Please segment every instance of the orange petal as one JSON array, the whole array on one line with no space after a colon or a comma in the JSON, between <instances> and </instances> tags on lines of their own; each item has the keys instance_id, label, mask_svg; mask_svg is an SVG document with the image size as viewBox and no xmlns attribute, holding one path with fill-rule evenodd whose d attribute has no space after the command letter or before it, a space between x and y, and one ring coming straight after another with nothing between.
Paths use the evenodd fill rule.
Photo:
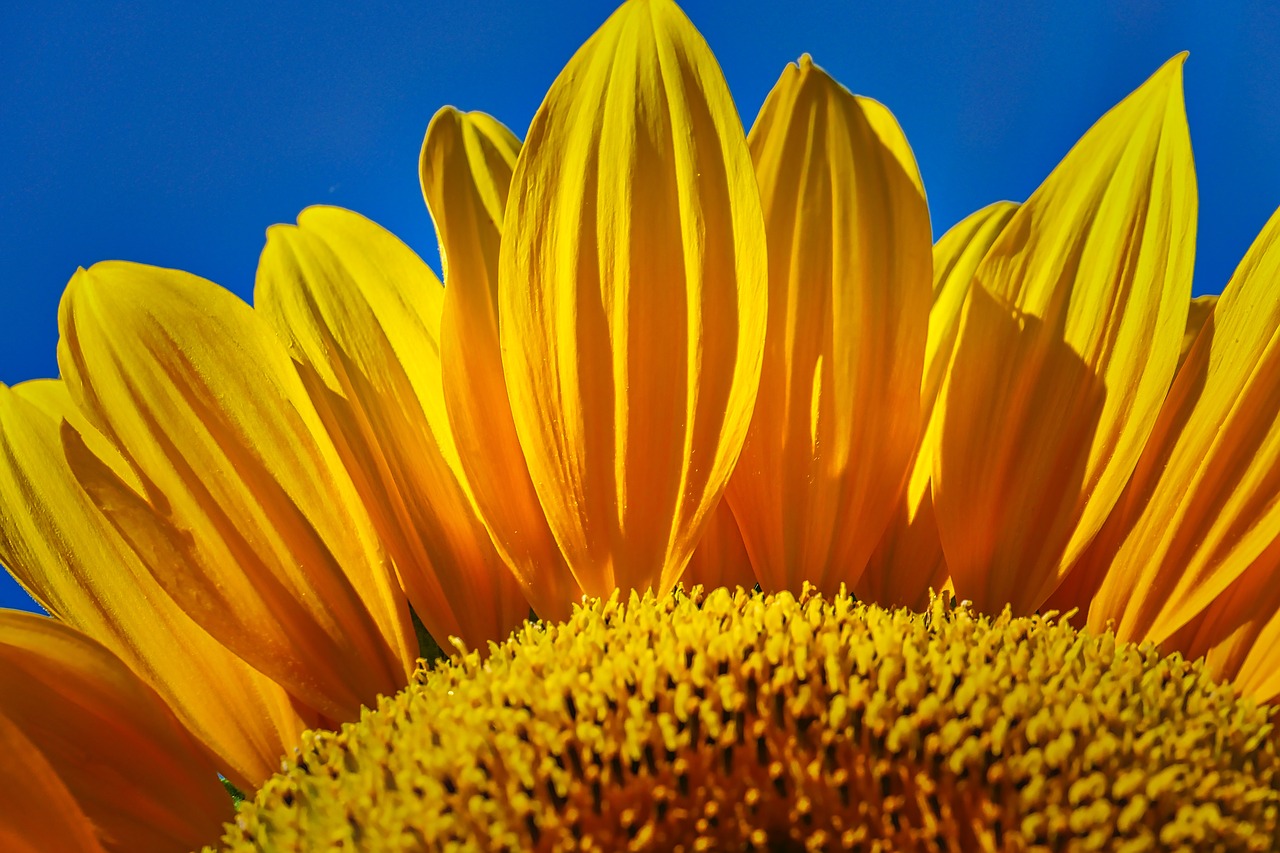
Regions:
<instances>
[{"instance_id":1,"label":"orange petal","mask_svg":"<svg viewBox=\"0 0 1280 853\"><path fill-rule=\"evenodd\" d=\"M947 231L933 247L933 299L930 311L921 392L922 421L925 425L916 444L910 477L907 487L867 569L855 589L859 598L889 606L909 606L920 610L929 604L929 589L941 590L948 573L937 528L930 485L941 419L934 417L936 399L954 348L961 312L977 267L1017 209L1016 203L998 202L973 213Z\"/></svg>"},{"instance_id":2,"label":"orange petal","mask_svg":"<svg viewBox=\"0 0 1280 853\"><path fill-rule=\"evenodd\" d=\"M1275 615L1280 599L1274 591L1277 550L1273 545L1280 536L1280 338L1280 303L1274 285L1280 278L1280 211L1274 214L1241 263L1187 357L1168 398L1122 505L1116 507L1115 527L1123 533L1107 540L1115 549L1093 556L1109 568L1090 610L1089 624L1097 627L1115 619L1119 637L1162 642L1207 608L1214 610L1195 643L1197 649L1211 648L1248 624L1257 632ZM1238 591L1218 600L1234 586Z\"/></svg>"},{"instance_id":3,"label":"orange petal","mask_svg":"<svg viewBox=\"0 0 1280 853\"><path fill-rule=\"evenodd\" d=\"M380 693L392 693L405 683L418 649L406 606L369 521L282 344L249 306L215 285L185 273L126 263L105 263L77 273L69 285L60 310L59 364L74 402L117 448L144 487L140 494L89 450L73 429L64 428L65 449L76 475L161 585L195 621L234 652L312 708L335 719L351 719Z\"/></svg>"},{"instance_id":4,"label":"orange petal","mask_svg":"<svg viewBox=\"0 0 1280 853\"><path fill-rule=\"evenodd\" d=\"M62 382L44 380L7 388L0 384L0 507L0 560L47 611L105 645L160 694L183 722L222 762L219 769L238 784L253 788L279 769L281 758L299 744L302 730L307 727L281 688L249 666L202 630L171 600L77 483L63 456L58 425L66 418L123 477L130 476L121 458L75 409Z\"/></svg>"},{"instance_id":5,"label":"orange petal","mask_svg":"<svg viewBox=\"0 0 1280 853\"><path fill-rule=\"evenodd\" d=\"M757 582L740 529L727 501L722 500L715 511L688 563L681 582L687 590L699 584L708 590L721 587L752 589Z\"/></svg>"},{"instance_id":6,"label":"orange petal","mask_svg":"<svg viewBox=\"0 0 1280 853\"><path fill-rule=\"evenodd\" d=\"M516 428L541 505L567 561L586 593L607 595L614 587L669 589L679 578L736 462L755 402L767 314L765 246L759 198L744 137L723 76L701 37L671 0L628 0L577 53L553 85L532 124L512 178L500 253L499 310L503 366Z\"/></svg>"},{"instance_id":7,"label":"orange petal","mask_svg":"<svg viewBox=\"0 0 1280 853\"><path fill-rule=\"evenodd\" d=\"M206 753L172 715L161 699L108 650L77 631L50 618L13 611L0 611L0 691L4 714L40 752L95 828L99 839L107 850L132 851L188 850L218 839L221 824L232 817L231 803Z\"/></svg>"},{"instance_id":8,"label":"orange petal","mask_svg":"<svg viewBox=\"0 0 1280 853\"><path fill-rule=\"evenodd\" d=\"M476 514L460 475L460 464L444 408L438 340L443 289L431 270L403 243L367 218L339 208L315 207L302 212L298 226L273 226L259 264L254 304L289 347L303 380L396 565L406 593L428 631L441 642L455 635L474 648L505 637L526 618L529 606Z\"/></svg>"},{"instance_id":9,"label":"orange petal","mask_svg":"<svg viewBox=\"0 0 1280 853\"><path fill-rule=\"evenodd\" d=\"M1188 306L1193 262L1196 207L1194 173L1182 96L1181 55L1099 120L1010 221L980 265L964 309L950 366L939 396L940 431L932 486L940 536L957 594L992 612L1010 603L1017 613L1029 612L1042 604L1097 532L1119 496L1150 433L1176 366Z\"/></svg>"},{"instance_id":10,"label":"orange petal","mask_svg":"<svg viewBox=\"0 0 1280 853\"><path fill-rule=\"evenodd\" d=\"M552 535L536 493L515 431L502 368L498 326L497 290L500 237L512 172L520 149L520 141L492 117L444 108L432 119L424 139L420 167L423 194L437 227L446 280L440 324L440 360L443 373L443 397L465 481L494 544L517 577L531 605L542 619L565 620L582 594Z\"/></svg>"},{"instance_id":11,"label":"orange petal","mask_svg":"<svg viewBox=\"0 0 1280 853\"><path fill-rule=\"evenodd\" d=\"M0 713L0 753L5 757L0 763L0 849L12 853L104 853L91 823L46 758L12 721Z\"/></svg>"},{"instance_id":12,"label":"orange petal","mask_svg":"<svg viewBox=\"0 0 1280 853\"><path fill-rule=\"evenodd\" d=\"M761 110L749 138L762 197L769 256L769 321L759 395L748 437L728 493L761 584L768 589L799 589L807 580L829 595L856 582L890 519L905 482L920 429L920 386L926 339L932 263L930 224L922 185L911 150L895 119L881 104L851 94L805 57L786 68Z\"/></svg>"}]
</instances>

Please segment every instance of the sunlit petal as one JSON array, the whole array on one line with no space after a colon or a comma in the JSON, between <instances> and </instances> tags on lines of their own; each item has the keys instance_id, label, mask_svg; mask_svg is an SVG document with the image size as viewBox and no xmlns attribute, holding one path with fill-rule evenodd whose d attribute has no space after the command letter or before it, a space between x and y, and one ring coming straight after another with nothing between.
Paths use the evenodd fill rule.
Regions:
<instances>
[{"instance_id":1,"label":"sunlit petal","mask_svg":"<svg viewBox=\"0 0 1280 853\"><path fill-rule=\"evenodd\" d=\"M1144 484L1137 482L1131 478L1104 524L1046 601L1043 607L1065 613L1074 610L1087 614L1100 585L1111 565L1120 544L1128 534L1135 520L1132 490L1147 488ZM1212 337L1215 328L1210 320L1219 297L1214 294L1191 299L1178 364L1180 370L1200 332ZM1197 383L1186 391L1189 396L1180 400L1180 405L1189 408L1203 388L1203 383ZM1143 454L1150 452L1151 442L1150 438Z\"/></svg>"},{"instance_id":2,"label":"sunlit petal","mask_svg":"<svg viewBox=\"0 0 1280 853\"><path fill-rule=\"evenodd\" d=\"M1215 679L1233 682L1237 689L1261 702L1276 703L1280 698L1280 586L1276 581L1280 563L1280 538L1270 543L1248 568L1202 611L1173 633L1161 644L1164 649L1181 652L1189 658L1204 658L1206 667Z\"/></svg>"},{"instance_id":3,"label":"sunlit petal","mask_svg":"<svg viewBox=\"0 0 1280 853\"><path fill-rule=\"evenodd\" d=\"M747 440L728 493L762 587L798 591L807 580L828 594L856 582L892 514L910 466L920 427L920 388L930 298L931 236L925 196L913 155L895 119L881 104L852 95L805 57L787 68L765 103L748 138L760 186L768 243L769 273L769 322L759 396Z\"/></svg>"},{"instance_id":4,"label":"sunlit petal","mask_svg":"<svg viewBox=\"0 0 1280 853\"><path fill-rule=\"evenodd\" d=\"M921 610L929 603L928 589L941 590L948 575L937 528L930 485L935 458L940 420L934 416L937 395L951 357L962 309L978 266L1018 207L1015 203L998 202L973 213L947 231L933 247L933 298L929 319L924 368L921 385L921 416L924 426L917 441L910 479L868 568L855 588L859 597L886 605L911 606Z\"/></svg>"},{"instance_id":5,"label":"sunlit petal","mask_svg":"<svg viewBox=\"0 0 1280 853\"><path fill-rule=\"evenodd\" d=\"M272 227L259 264L254 304L289 348L308 391L396 565L403 587L426 628L440 643L455 635L474 647L503 638L527 616L529 606L478 518L459 476L460 466L444 407L438 340L443 291L434 274L407 246L371 221L343 209L316 207L304 211L297 226Z\"/></svg>"},{"instance_id":6,"label":"sunlit petal","mask_svg":"<svg viewBox=\"0 0 1280 853\"><path fill-rule=\"evenodd\" d=\"M1188 310L1194 250L1196 206L1195 179L1182 96L1180 55L1096 123L1012 219L981 263L963 311L951 362L937 405L941 421L933 482L938 529L957 594L992 612L1012 603L1016 612L1029 612L1043 602L1100 528L1130 476L1173 377Z\"/></svg>"},{"instance_id":7,"label":"sunlit petal","mask_svg":"<svg viewBox=\"0 0 1280 853\"><path fill-rule=\"evenodd\" d=\"M679 577L733 469L748 425L757 389L767 313L763 222L749 154L723 77L702 37L670 0L628 0L577 53L553 85L532 124L513 176L500 250L499 311L503 366L517 431L536 491L557 541L585 592L604 595L614 588L669 588Z\"/></svg>"},{"instance_id":8,"label":"sunlit petal","mask_svg":"<svg viewBox=\"0 0 1280 853\"><path fill-rule=\"evenodd\" d=\"M533 486L514 426L503 373L499 337L497 295L500 236L510 181L520 147L519 140L497 121L481 113L463 113L445 107L430 122L423 145L419 171L424 197L436 224L446 281L440 329L440 353L444 401L466 483L494 544L518 578L532 607L544 619L564 619L582 594L553 537Z\"/></svg>"},{"instance_id":9,"label":"sunlit petal","mask_svg":"<svg viewBox=\"0 0 1280 853\"><path fill-rule=\"evenodd\" d=\"M155 689L191 731L223 762L218 769L241 785L254 788L279 768L280 758L300 743L301 732L315 721L303 721L281 687L255 671L202 630L171 600L77 483L63 456L58 424L67 418L123 478L129 476L122 459L74 408L63 384L45 380L0 389L0 506L0 561L51 614L101 642Z\"/></svg>"},{"instance_id":10,"label":"sunlit petal","mask_svg":"<svg viewBox=\"0 0 1280 853\"><path fill-rule=\"evenodd\" d=\"M1275 574L1280 565L1280 470L1280 302L1275 289L1280 276L1280 215L1278 211L1259 235L1217 303L1179 373L1128 490L1111 523L1113 552L1090 555L1109 567L1088 615L1091 627L1115 620L1119 637L1162 642L1207 608L1213 610L1188 640L1199 654L1225 642L1233 648L1219 665L1230 676L1244 666L1249 649L1239 643L1240 636L1270 635L1280 603ZM1280 685L1269 672L1262 680L1273 690ZM1260 646L1256 653L1270 660L1270 647Z\"/></svg>"},{"instance_id":11,"label":"sunlit petal","mask_svg":"<svg viewBox=\"0 0 1280 853\"><path fill-rule=\"evenodd\" d=\"M209 757L167 709L163 701L106 648L51 618L13 611L0 611L0 696L4 696L3 713L40 752L93 824L103 846L112 851L189 850L217 836L220 824L232 817L231 803Z\"/></svg>"},{"instance_id":12,"label":"sunlit petal","mask_svg":"<svg viewBox=\"0 0 1280 853\"><path fill-rule=\"evenodd\" d=\"M352 719L360 706L403 685L417 651L407 610L369 521L282 345L251 308L217 286L184 273L132 264L108 263L77 273L66 290L60 313L59 365L74 402L118 449L143 486L140 494L95 455L71 426L64 426L64 444L76 476L130 544L159 583L200 626L301 701L335 719Z\"/></svg>"}]
</instances>

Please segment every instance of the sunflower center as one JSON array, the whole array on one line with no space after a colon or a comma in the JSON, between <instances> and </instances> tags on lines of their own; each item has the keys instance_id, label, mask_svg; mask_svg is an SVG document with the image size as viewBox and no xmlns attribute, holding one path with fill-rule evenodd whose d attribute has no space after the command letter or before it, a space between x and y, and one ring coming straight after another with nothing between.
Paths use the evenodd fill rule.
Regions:
<instances>
[{"instance_id":1,"label":"sunflower center","mask_svg":"<svg viewBox=\"0 0 1280 853\"><path fill-rule=\"evenodd\" d=\"M528 626L502 646L420 670L413 684L339 732L311 732L293 765L245 803L224 840L230 850L403 849L554 850L1005 850L1037 845L1091 849L1270 849L1277 838L1280 768L1271 712L1211 681L1196 662L1075 630L1050 618L984 617L936 598L925 614L863 605L848 597L695 590L693 594L594 602L560 626Z\"/></svg>"}]
</instances>

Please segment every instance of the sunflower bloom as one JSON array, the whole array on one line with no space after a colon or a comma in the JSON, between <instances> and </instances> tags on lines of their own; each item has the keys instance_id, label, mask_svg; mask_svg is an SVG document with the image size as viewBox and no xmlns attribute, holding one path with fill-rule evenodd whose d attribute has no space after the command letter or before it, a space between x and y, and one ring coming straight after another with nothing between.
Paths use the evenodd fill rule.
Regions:
<instances>
[{"instance_id":1,"label":"sunflower bloom","mask_svg":"<svg viewBox=\"0 0 1280 853\"><path fill-rule=\"evenodd\" d=\"M443 108L427 126L417 174L441 247L443 282L398 238L354 212L319 206L268 232L251 307L215 285L182 272L111 262L76 272L60 308L59 378L0 390L0 559L54 618L0 613L0 738L15 760L0 773L0 840L19 850L180 850L221 841L231 850L382 849L905 849L1271 849L1280 842L1280 785L1275 734L1280 560L1280 298L1280 213L1268 223L1219 299L1190 299L1197 193L1177 56L1096 123L1025 202L986 206L933 243L923 181L904 133L885 105L847 91L806 56L785 70L746 134L710 48L671 0L627 0L567 63L522 140L487 114ZM414 614L432 639L460 649L451 661L421 664ZM253 796L234 815L216 774Z\"/></svg>"}]
</instances>

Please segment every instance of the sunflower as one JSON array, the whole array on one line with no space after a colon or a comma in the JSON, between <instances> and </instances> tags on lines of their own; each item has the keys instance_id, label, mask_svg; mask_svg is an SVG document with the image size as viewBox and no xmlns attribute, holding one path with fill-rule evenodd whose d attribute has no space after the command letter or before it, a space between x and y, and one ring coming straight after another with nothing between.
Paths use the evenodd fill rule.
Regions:
<instances>
[{"instance_id":1,"label":"sunflower","mask_svg":"<svg viewBox=\"0 0 1280 853\"><path fill-rule=\"evenodd\" d=\"M0 613L0 736L13 759L0 772L0 838L9 850L170 850L225 840L229 847L559 849L899 845L1015 850L1032 843L1266 849L1276 841L1280 791L1269 703L1277 698L1280 404L1279 216L1268 223L1218 300L1191 300L1197 194L1177 56L1095 124L1028 200L978 210L933 244L923 184L905 135L884 105L848 92L806 57L786 69L746 135L710 48L671 0L628 0L575 55L550 89L523 142L490 116L445 108L429 123L419 166L424 198L438 229L445 284L396 237L354 212L320 207L268 232L251 307L210 282L177 271L113 262L76 272L60 305L59 378L0 390L0 560L53 617ZM453 661L419 665L420 634L459 647ZM258 799L235 816L217 776Z\"/></svg>"}]
</instances>

